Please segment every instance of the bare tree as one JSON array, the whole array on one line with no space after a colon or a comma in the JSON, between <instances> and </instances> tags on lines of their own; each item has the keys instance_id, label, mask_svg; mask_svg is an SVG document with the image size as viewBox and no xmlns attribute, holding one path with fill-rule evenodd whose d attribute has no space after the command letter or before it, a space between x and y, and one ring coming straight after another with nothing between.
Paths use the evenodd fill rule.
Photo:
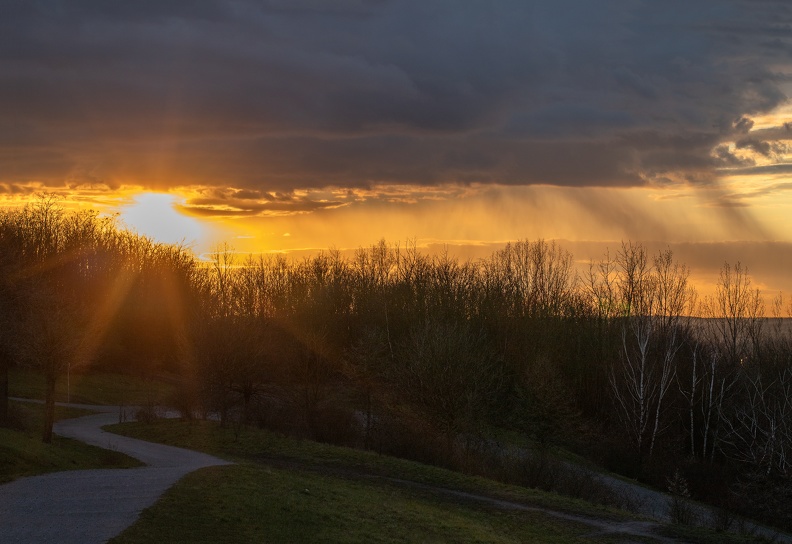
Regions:
<instances>
[{"instance_id":1,"label":"bare tree","mask_svg":"<svg viewBox=\"0 0 792 544\"><path fill-rule=\"evenodd\" d=\"M653 258L654 278L652 282L654 299L654 318L657 322L659 367L658 396L654 411L654 419L649 448L649 455L652 456L657 436L665 429L661 428L664 412L667 408L666 397L677 372L676 358L683 344L684 337L690 330L689 317L696 304L696 291L688 284L689 274L687 267L674 260L672 250L666 249Z\"/></svg>"},{"instance_id":2,"label":"bare tree","mask_svg":"<svg viewBox=\"0 0 792 544\"><path fill-rule=\"evenodd\" d=\"M680 394L685 401L688 421L688 437L690 448L690 453L693 457L712 462L720 446L721 430L721 419L723 415L724 403L728 398L737 382L737 377L732 368L722 363L720 351L711 345L707 339L698 340L694 339L688 364L684 374L677 374L677 382Z\"/></svg>"},{"instance_id":3,"label":"bare tree","mask_svg":"<svg viewBox=\"0 0 792 544\"><path fill-rule=\"evenodd\" d=\"M736 366L746 363L753 354L756 342L761 332L764 309L759 289L753 289L748 269L738 261L733 267L727 262L722 266L714 295L706 297L702 306L703 314L706 318L710 337L715 339L723 352L725 363Z\"/></svg>"},{"instance_id":4,"label":"bare tree","mask_svg":"<svg viewBox=\"0 0 792 544\"><path fill-rule=\"evenodd\" d=\"M577 276L574 272L572 254L561 248L553 241L549 243L541 239L534 242L523 240L507 244L505 248L495 253L485 264L490 274L496 274L497 279L505 288L507 295L514 305L513 311L518 315L524 315L540 317L550 317L562 315L577 289Z\"/></svg>"},{"instance_id":5,"label":"bare tree","mask_svg":"<svg viewBox=\"0 0 792 544\"><path fill-rule=\"evenodd\" d=\"M87 365L94 360L121 305L129 303L129 287L134 279L144 276L143 271L158 273L161 262L184 262L185 251L178 248L172 251L134 235L120 235L112 218L102 218L94 211L66 212L55 197L45 195L24 207L3 214L0 242L4 249L14 249L0 258L0 288L14 300L21 323L16 334L17 353L20 361L40 371L45 381L45 422L43 437L45 441L51 440L55 398L55 385L65 369ZM12 262L13 273L8 274L8 259Z\"/></svg>"},{"instance_id":6,"label":"bare tree","mask_svg":"<svg viewBox=\"0 0 792 544\"><path fill-rule=\"evenodd\" d=\"M685 324L683 317L689 309L694 293L688 286L688 272L685 267L676 263L670 250L660 252L650 264L645 248L641 244L623 243L616 259L616 294L619 307L623 313L621 317L621 353L617 363L611 367L610 386L620 420L639 456L653 454L657 438L665 429L665 415L668 410L667 396L676 375L676 358L681 347Z\"/></svg>"},{"instance_id":7,"label":"bare tree","mask_svg":"<svg viewBox=\"0 0 792 544\"><path fill-rule=\"evenodd\" d=\"M234 313L235 294L235 282L238 277L235 273L236 260L233 248L225 243L216 248L211 254L211 259L208 270L208 284L212 297L216 315L229 316Z\"/></svg>"},{"instance_id":8,"label":"bare tree","mask_svg":"<svg viewBox=\"0 0 792 544\"><path fill-rule=\"evenodd\" d=\"M384 397L385 388L385 376L388 363L392 363L392 352L385 332L372 326L363 330L360 336L346 351L342 366L342 371L347 379L362 393L365 420L363 446L367 449L372 447L372 438L376 420L376 414L379 403L377 397Z\"/></svg>"},{"instance_id":9,"label":"bare tree","mask_svg":"<svg viewBox=\"0 0 792 544\"><path fill-rule=\"evenodd\" d=\"M67 215L54 197L45 195L18 212L15 218L17 239L21 246L19 257L24 266L16 282L17 294L23 298L25 311L23 331L24 347L21 357L30 365L41 370L45 378L45 419L42 437L45 442L51 442L54 414L56 381L66 367L75 362L84 329L86 302L84 298L87 267L86 259L91 253L88 248L96 241L96 215L88 213Z\"/></svg>"},{"instance_id":10,"label":"bare tree","mask_svg":"<svg viewBox=\"0 0 792 544\"><path fill-rule=\"evenodd\" d=\"M587 297L596 317L601 321L617 317L620 313L616 284L617 280L616 261L610 256L610 252L606 251L605 257L596 263L592 260L589 264L588 272L585 278L585 289Z\"/></svg>"},{"instance_id":11,"label":"bare tree","mask_svg":"<svg viewBox=\"0 0 792 544\"><path fill-rule=\"evenodd\" d=\"M19 346L19 331L21 308L17 282L20 280L22 249L22 242L19 231L18 214L14 214L7 211L0 211L0 425L7 424L9 415L9 370L14 364Z\"/></svg>"},{"instance_id":12,"label":"bare tree","mask_svg":"<svg viewBox=\"0 0 792 544\"><path fill-rule=\"evenodd\" d=\"M61 290L54 291L48 286L41 285L27 300L28 315L25 325L26 339L25 358L30 365L42 372L45 379L45 417L42 438L45 443L51 442L54 421L55 391L57 380L70 365L76 366L80 343L79 333L84 326L84 311L79 302L64 296Z\"/></svg>"},{"instance_id":13,"label":"bare tree","mask_svg":"<svg viewBox=\"0 0 792 544\"><path fill-rule=\"evenodd\" d=\"M401 365L393 369L392 379L404 397L408 399L432 422L445 438L448 455L453 456L454 442L458 433L474 428L476 423L483 419L492 404L501 379L494 355L488 351L483 338L463 324L427 322L413 329L409 338L402 347Z\"/></svg>"},{"instance_id":14,"label":"bare tree","mask_svg":"<svg viewBox=\"0 0 792 544\"><path fill-rule=\"evenodd\" d=\"M645 247L624 242L616 258L618 306L621 310L621 356L611 368L610 379L611 392L616 402L617 413L628 436L640 456L644 454L651 439L649 435L652 407L657 402L659 393L656 377L656 369L651 358L651 342L657 324L654 318L654 285Z\"/></svg>"},{"instance_id":15,"label":"bare tree","mask_svg":"<svg viewBox=\"0 0 792 544\"><path fill-rule=\"evenodd\" d=\"M310 330L306 329L299 332L299 336L295 337L291 355L288 361L288 371L292 393L293 405L300 411L305 429L315 438L321 437L325 429L320 429L321 411L331 393L331 386L335 378L342 372L340 359L336 356L328 339L328 334L323 330Z\"/></svg>"},{"instance_id":16,"label":"bare tree","mask_svg":"<svg viewBox=\"0 0 792 544\"><path fill-rule=\"evenodd\" d=\"M722 414L722 423L725 429L721 447L730 457L747 464L761 471L767 476L775 473L787 476L792 474L792 368L787 368L768 377L758 368L742 368L738 398Z\"/></svg>"}]
</instances>

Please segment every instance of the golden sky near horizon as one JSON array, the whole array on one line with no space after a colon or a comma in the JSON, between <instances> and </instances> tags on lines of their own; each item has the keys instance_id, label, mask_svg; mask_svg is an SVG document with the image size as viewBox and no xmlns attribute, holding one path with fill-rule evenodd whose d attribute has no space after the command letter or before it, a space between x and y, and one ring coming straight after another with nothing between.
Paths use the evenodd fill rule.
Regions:
<instances>
[{"instance_id":1,"label":"golden sky near horizon","mask_svg":"<svg viewBox=\"0 0 792 544\"><path fill-rule=\"evenodd\" d=\"M594 5L578 0L541 3L508 0L498 4L342 1L330 7L314 1L268 2L206 0L187 13L173 2L125 4L46 0L12 5L0 24L0 204L19 205L41 192L59 193L66 205L116 213L127 226L166 243L185 242L201 255L225 240L240 253L287 252L298 255L327 248L352 249L379 241L415 240L429 252L442 247L463 258L484 257L511 239L558 239L582 263L627 240L641 240L655 250L670 246L693 271L695 281L706 293L724 261L746 263L763 293L792 290L792 115L792 39L782 30L792 22L792 8L781 1L703 0L694 11L686 3L611 0Z\"/></svg>"}]
</instances>

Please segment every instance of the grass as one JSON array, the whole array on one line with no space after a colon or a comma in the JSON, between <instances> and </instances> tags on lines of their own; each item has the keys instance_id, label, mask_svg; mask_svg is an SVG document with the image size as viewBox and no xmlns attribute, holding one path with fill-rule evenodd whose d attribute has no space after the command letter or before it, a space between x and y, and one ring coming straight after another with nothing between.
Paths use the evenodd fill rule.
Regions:
<instances>
[{"instance_id":1,"label":"grass","mask_svg":"<svg viewBox=\"0 0 792 544\"><path fill-rule=\"evenodd\" d=\"M111 542L115 544L132 544L163 541L228 543L245 542L341 542L345 543L446 542L508 543L513 542L624 542L625 536L592 536L596 529L575 521L561 520L546 513L502 508L490 502L464 498L449 489L533 507L615 522L637 519L626 513L540 491L516 487L431 466L368 452L291 438L255 428L221 428L216 422L161 420L152 424L128 423L106 427L114 433L197 450L235 461L236 465L208 468L192 473L171 488L157 504L144 511L139 521ZM756 539L686 527L663 526L663 535L696 544L756 542ZM631 542L655 542L654 538L630 536Z\"/></svg>"},{"instance_id":2,"label":"grass","mask_svg":"<svg viewBox=\"0 0 792 544\"><path fill-rule=\"evenodd\" d=\"M366 451L292 438L264 430L244 427L240 430L220 427L216 422L196 421L160 420L153 424L129 423L105 427L109 431L141 439L200 451L238 462L265 463L272 460L284 460L303 466L343 472L347 471L402 479L422 484L444 487L475 493L483 493L496 498L579 514L583 513L601 518L626 519L626 514L620 511L554 494L500 483L489 479L466 475L458 472Z\"/></svg>"},{"instance_id":3,"label":"grass","mask_svg":"<svg viewBox=\"0 0 792 544\"><path fill-rule=\"evenodd\" d=\"M666 525L660 532L661 535L682 542L693 544L740 544L751 543L772 542L772 540L749 534L743 535L724 532L716 532L704 528L679 525Z\"/></svg>"},{"instance_id":4,"label":"grass","mask_svg":"<svg viewBox=\"0 0 792 544\"><path fill-rule=\"evenodd\" d=\"M537 513L495 511L379 483L351 480L305 472L279 469L252 463L244 463L235 466L204 469L188 476L171 489L157 505L145 511L138 522L111 542L115 544L130 544L154 542L235 542L343 543L454 542L510 543L526 542L569 543L598 541L582 536L591 531L588 527L557 521Z\"/></svg>"},{"instance_id":5,"label":"grass","mask_svg":"<svg viewBox=\"0 0 792 544\"><path fill-rule=\"evenodd\" d=\"M150 424L132 423L108 426L108 430L129 436L207 452L235 461L237 465L204 469L189 475L177 484L155 506L145 511L138 522L112 542L119 544L159 541L184 542L591 542L591 527L551 517L543 513L500 509L427 487L436 486L537 507L614 520L628 519L626 514L551 494L511 486L434 467L368 452L294 439L261 430L245 428L238 433L213 422L185 422L166 420ZM606 538L594 541L611 542Z\"/></svg>"},{"instance_id":6,"label":"grass","mask_svg":"<svg viewBox=\"0 0 792 544\"><path fill-rule=\"evenodd\" d=\"M54 436L51 444L44 444L41 440L41 431L43 424L43 405L12 402L11 407L15 424L13 428L0 428L0 484L21 477L57 471L99 468L123 468L141 466L140 462L123 454L87 445L74 440ZM77 417L91 413L80 410L57 407L56 412L56 419Z\"/></svg>"},{"instance_id":7,"label":"grass","mask_svg":"<svg viewBox=\"0 0 792 544\"><path fill-rule=\"evenodd\" d=\"M60 377L56 385L56 401L86 404L113 405L138 405L143 406L161 404L173 395L173 387L167 383L118 374L102 373L97 374L85 373L72 373L67 381L66 376ZM45 394L45 384L43 375L32 370L15 368L10 371L9 380L10 395L15 397L43 399Z\"/></svg>"}]
</instances>

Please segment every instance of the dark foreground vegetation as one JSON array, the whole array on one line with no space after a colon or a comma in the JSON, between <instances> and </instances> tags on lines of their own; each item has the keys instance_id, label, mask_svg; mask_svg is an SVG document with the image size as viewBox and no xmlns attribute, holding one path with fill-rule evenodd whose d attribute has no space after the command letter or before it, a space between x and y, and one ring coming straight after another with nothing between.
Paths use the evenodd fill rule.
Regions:
<instances>
[{"instance_id":1,"label":"dark foreground vegetation","mask_svg":"<svg viewBox=\"0 0 792 544\"><path fill-rule=\"evenodd\" d=\"M296 262L280 256L240 257L224 247L208 262L199 262L185 248L161 244L119 229L112 220L90 212L67 213L45 197L25 208L0 212L0 420L7 420L7 373L12 366L34 368L46 378L43 440L50 441L57 383L67 375L99 369L148 377L170 376L178 386L171 401L190 417L214 412L229 429L251 424L317 440L359 447L472 472L504 462L495 436L523 437L536 455L524 458L527 465L560 445L612 470L783 527L792 521L792 340L781 319L783 303L779 298L769 319L743 265L723 264L715 295L699 301L688 283L688 271L668 250L651 256L640 243L626 243L579 275L570 254L546 241L512 243L483 261L461 262L447 255L425 256L413 244L391 245L383 241L348 258L333 250ZM557 483L537 481L533 485L550 488Z\"/></svg>"}]
</instances>

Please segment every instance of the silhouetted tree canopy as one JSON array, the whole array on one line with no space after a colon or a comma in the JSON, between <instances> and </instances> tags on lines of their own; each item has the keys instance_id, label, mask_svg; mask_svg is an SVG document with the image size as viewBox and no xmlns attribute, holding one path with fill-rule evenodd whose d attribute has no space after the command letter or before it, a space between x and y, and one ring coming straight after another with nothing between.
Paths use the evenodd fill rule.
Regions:
<instances>
[{"instance_id":1,"label":"silhouetted tree canopy","mask_svg":"<svg viewBox=\"0 0 792 544\"><path fill-rule=\"evenodd\" d=\"M412 242L397 245L381 241L348 257L335 249L296 261L280 255L240 256L225 244L201 262L185 247L162 244L119 228L114 220L91 211L67 211L47 195L21 208L0 210L0 422L8 419L8 370L17 364L39 369L46 382L46 422L42 438L51 439L55 384L65 373L104 369L147 376L166 375L181 385L177 403L187 416L216 411L224 424L260 424L308 436L453 463L476 437L495 429L524 433L543 448L557 442L633 476L662 480L680 467L726 471L736 507L769 520L778 510L755 511L744 494L768 486L767 505L792 488L792 342L782 298L778 298L768 319L745 265L724 263L713 295L699 302L688 280L690 272L668 249L651 256L641 243L626 242L579 274L572 255L546 240L513 242L484 260L461 262L445 253L426 255ZM706 495L708 487L692 488L693 494Z\"/></svg>"}]
</instances>

